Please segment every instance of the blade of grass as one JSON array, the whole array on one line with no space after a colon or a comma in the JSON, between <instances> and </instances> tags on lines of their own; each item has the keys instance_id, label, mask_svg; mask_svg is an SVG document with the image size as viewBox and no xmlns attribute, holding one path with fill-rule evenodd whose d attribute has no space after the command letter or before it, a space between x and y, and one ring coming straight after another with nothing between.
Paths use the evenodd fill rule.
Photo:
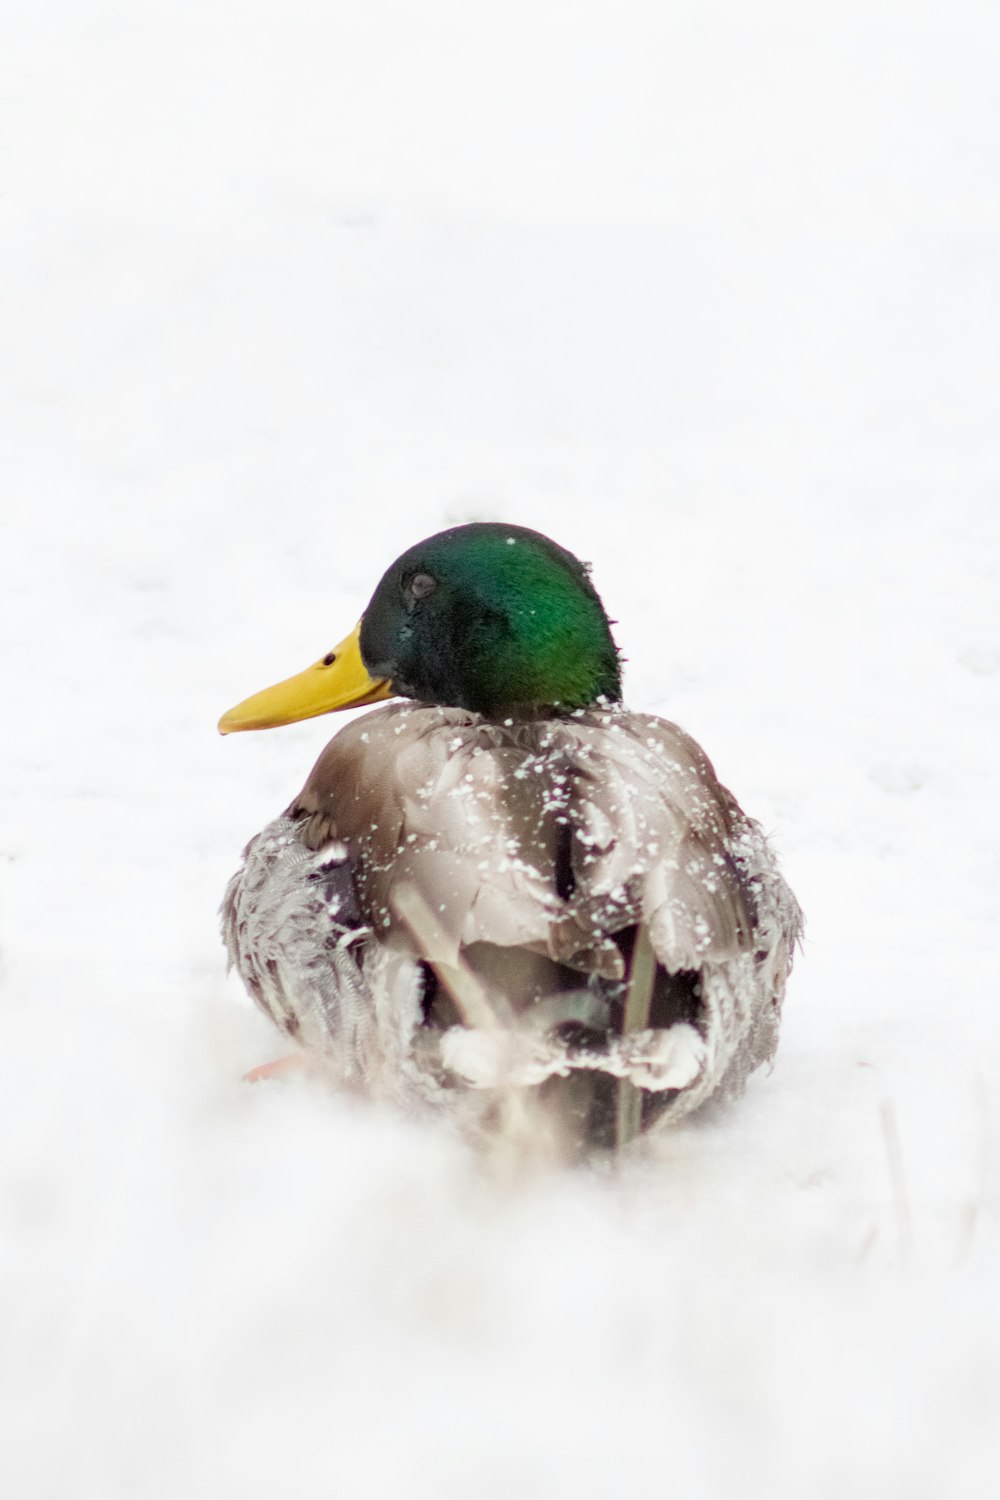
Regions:
<instances>
[{"instance_id":1,"label":"blade of grass","mask_svg":"<svg viewBox=\"0 0 1000 1500\"><path fill-rule=\"evenodd\" d=\"M885 1144L897 1226L899 1260L902 1265L908 1262L912 1247L912 1224L901 1140L895 1106L891 1100L883 1098L880 1108L881 1123Z\"/></svg>"},{"instance_id":2,"label":"blade of grass","mask_svg":"<svg viewBox=\"0 0 1000 1500\"><path fill-rule=\"evenodd\" d=\"M465 1026L473 1030L491 1031L516 1029L517 1021L504 997L488 993L460 955L451 956L453 947L433 910L413 883L407 881L394 888L392 905L409 930L420 956L431 965L452 999ZM496 1143L495 1165L508 1175L519 1173L533 1156L538 1161L556 1159L559 1149L555 1123L545 1118L536 1103L534 1092L502 1083L498 1090L500 1119Z\"/></svg>"},{"instance_id":3,"label":"blade of grass","mask_svg":"<svg viewBox=\"0 0 1000 1500\"><path fill-rule=\"evenodd\" d=\"M645 1029L648 1022L657 960L644 922L637 929L633 950L629 983L621 1034L626 1035ZM641 1127L642 1091L626 1079L621 1079L618 1088L615 1141L618 1153L639 1134Z\"/></svg>"},{"instance_id":4,"label":"blade of grass","mask_svg":"<svg viewBox=\"0 0 1000 1500\"><path fill-rule=\"evenodd\" d=\"M435 913L413 882L404 882L395 887L392 894L392 905L409 930L420 954L432 967L454 1002L464 1024L471 1029L488 1030L500 1029L510 1018L501 1014L502 1007L488 996L484 988L459 954L454 962L443 957L451 945Z\"/></svg>"}]
</instances>

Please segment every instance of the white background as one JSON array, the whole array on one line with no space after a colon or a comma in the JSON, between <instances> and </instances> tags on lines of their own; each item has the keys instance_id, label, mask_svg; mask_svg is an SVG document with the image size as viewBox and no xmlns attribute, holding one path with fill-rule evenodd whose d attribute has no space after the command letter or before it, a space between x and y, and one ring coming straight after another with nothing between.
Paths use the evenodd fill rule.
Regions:
<instances>
[{"instance_id":1,"label":"white background","mask_svg":"<svg viewBox=\"0 0 1000 1500\"><path fill-rule=\"evenodd\" d=\"M1000 1384L997 1021L1000 410L1000 26L992 3L914 0L604 3L342 0L3 0L0 75L2 776L0 780L0 1402L5 1493L18 1500L266 1496L806 1495L909 1500L994 1493ZM627 658L627 702L681 721L775 841L809 919L776 1067L737 1105L688 1121L625 1168L495 1182L449 1137L297 1085L244 1087L240 1071L281 1049L225 972L214 912L243 843L295 793L335 722L220 740L214 721L235 700L319 657L354 624L385 565L421 535L475 517L529 523L590 560Z\"/></svg>"}]
</instances>

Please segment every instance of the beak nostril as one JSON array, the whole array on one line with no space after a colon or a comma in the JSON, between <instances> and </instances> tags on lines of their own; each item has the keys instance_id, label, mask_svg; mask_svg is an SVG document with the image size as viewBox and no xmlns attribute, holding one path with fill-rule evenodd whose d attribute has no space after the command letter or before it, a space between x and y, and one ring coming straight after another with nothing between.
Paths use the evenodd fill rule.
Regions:
<instances>
[{"instance_id":1,"label":"beak nostril","mask_svg":"<svg viewBox=\"0 0 1000 1500\"><path fill-rule=\"evenodd\" d=\"M336 660L336 653L331 650L323 659L323 666L332 666Z\"/></svg>"}]
</instances>

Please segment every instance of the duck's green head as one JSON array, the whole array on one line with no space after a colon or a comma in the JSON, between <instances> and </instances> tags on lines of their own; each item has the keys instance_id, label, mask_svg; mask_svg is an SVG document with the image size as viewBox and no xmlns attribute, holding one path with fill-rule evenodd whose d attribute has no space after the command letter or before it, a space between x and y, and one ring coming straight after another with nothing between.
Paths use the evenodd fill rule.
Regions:
<instances>
[{"instance_id":1,"label":"duck's green head","mask_svg":"<svg viewBox=\"0 0 1000 1500\"><path fill-rule=\"evenodd\" d=\"M353 634L304 672L239 704L220 720L221 732L268 727L394 696L465 708L491 717L572 711L602 700L621 701L620 662L604 609L585 568L573 555L536 531L498 523L477 523L446 530L410 548L385 573Z\"/></svg>"}]
</instances>

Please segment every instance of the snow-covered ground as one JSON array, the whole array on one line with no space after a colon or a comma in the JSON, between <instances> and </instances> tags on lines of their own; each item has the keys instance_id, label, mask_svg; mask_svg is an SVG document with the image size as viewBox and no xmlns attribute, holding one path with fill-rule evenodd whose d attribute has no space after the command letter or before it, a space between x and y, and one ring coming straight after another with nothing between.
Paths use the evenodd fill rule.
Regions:
<instances>
[{"instance_id":1,"label":"snow-covered ground","mask_svg":"<svg viewBox=\"0 0 1000 1500\"><path fill-rule=\"evenodd\" d=\"M1000 115L1000 19L979 0L714 3L404 0L7 0L0 13L3 749L0 795L0 1484L10 1500L559 1495L962 1497L996 1493L1000 1353L996 931L1000 866L996 738L1000 722ZM494 1181L449 1137L298 1085L242 1086L241 1070L276 1054L276 1041L224 972L214 913L243 842L296 791L334 722L220 740L214 721L237 698L315 659L351 626L386 564L407 544L451 521L494 516L537 526L590 560L628 657L627 700L684 723L776 842L810 921L775 1069L739 1105L711 1111L637 1153L626 1168Z\"/></svg>"}]
</instances>

